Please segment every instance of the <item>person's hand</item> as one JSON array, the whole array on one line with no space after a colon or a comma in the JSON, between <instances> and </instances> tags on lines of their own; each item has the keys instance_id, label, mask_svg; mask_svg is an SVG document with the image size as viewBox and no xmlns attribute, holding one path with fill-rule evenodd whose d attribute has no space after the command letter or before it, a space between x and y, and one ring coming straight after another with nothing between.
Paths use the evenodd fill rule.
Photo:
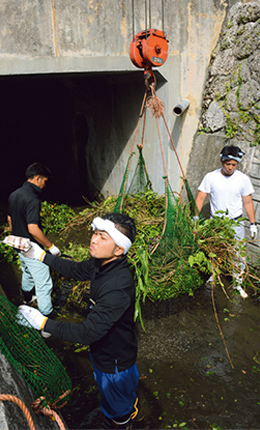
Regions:
<instances>
[{"instance_id":1,"label":"person's hand","mask_svg":"<svg viewBox=\"0 0 260 430\"><path fill-rule=\"evenodd\" d=\"M18 236L12 235L8 235L10 236L5 237L3 241L5 244L21 250L27 252L30 248L31 247L30 240L29 238L25 238Z\"/></svg>"},{"instance_id":2,"label":"person's hand","mask_svg":"<svg viewBox=\"0 0 260 430\"><path fill-rule=\"evenodd\" d=\"M250 231L251 239L254 240L257 238L257 227L256 223L251 223L250 227Z\"/></svg>"},{"instance_id":3,"label":"person's hand","mask_svg":"<svg viewBox=\"0 0 260 430\"><path fill-rule=\"evenodd\" d=\"M31 241L30 242L31 247L26 253L25 251L21 251L21 254L26 257L33 259L44 261L44 260L46 253L39 245Z\"/></svg>"},{"instance_id":4,"label":"person's hand","mask_svg":"<svg viewBox=\"0 0 260 430\"><path fill-rule=\"evenodd\" d=\"M48 247L48 251L53 255L56 256L60 256L61 254L60 250L53 244L49 249Z\"/></svg>"},{"instance_id":5,"label":"person's hand","mask_svg":"<svg viewBox=\"0 0 260 430\"><path fill-rule=\"evenodd\" d=\"M31 326L38 330L42 330L48 318L45 316L41 314L41 312L36 309L26 305L22 305L17 309L19 309L19 313L31 324ZM22 325L24 325L22 322L21 318L18 318L18 323Z\"/></svg>"}]
</instances>

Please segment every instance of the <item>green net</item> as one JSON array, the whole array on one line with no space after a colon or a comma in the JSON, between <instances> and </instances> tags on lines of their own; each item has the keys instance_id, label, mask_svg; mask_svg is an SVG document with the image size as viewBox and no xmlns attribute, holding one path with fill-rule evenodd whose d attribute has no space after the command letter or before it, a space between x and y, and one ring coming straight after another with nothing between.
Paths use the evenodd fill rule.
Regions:
<instances>
[{"instance_id":1,"label":"green net","mask_svg":"<svg viewBox=\"0 0 260 430\"><path fill-rule=\"evenodd\" d=\"M204 219L201 214L198 210L195 199L190 187L187 179L185 178L184 180L182 177L183 181L187 195L188 202L190 214L191 217L198 215L201 223Z\"/></svg>"},{"instance_id":2,"label":"green net","mask_svg":"<svg viewBox=\"0 0 260 430\"><path fill-rule=\"evenodd\" d=\"M126 195L134 195L148 189L151 189L152 187L147 171L145 164L141 146L138 146L139 154L138 160L133 177L132 178L130 185L127 190L128 177L129 175L130 166L134 152L130 154L128 160L118 196L114 210L114 212L122 212L123 203Z\"/></svg>"},{"instance_id":3,"label":"green net","mask_svg":"<svg viewBox=\"0 0 260 430\"><path fill-rule=\"evenodd\" d=\"M183 184L187 194L186 202L184 205L184 199L180 197L176 198L169 183L166 171L166 165L164 159L162 142L158 119L162 116L177 157L179 159L167 125L163 113L164 109L164 105L156 95L153 87L145 105L141 146L137 145L139 150L139 159L129 188L127 190L127 183L129 174L130 164L133 153L131 152L122 182L119 194L115 205L114 212L122 212L126 195L134 200L138 195L141 200L146 193L147 189L152 191L151 183L149 178L142 153L145 125L145 114L148 107L152 114L155 118L157 127L164 172L165 188L165 202L164 223L162 223L162 229L157 238L155 234L152 239L152 243L147 243L151 234L141 233L149 253L149 275L148 284L149 296L159 300L175 297L179 295L187 293L192 294L195 289L200 287L204 281L197 269L190 266L189 261L189 257L197 251L198 249L191 230L191 217L197 213L195 200L187 180L182 178ZM140 258L141 269L144 265ZM130 214L128 207L124 210ZM143 224L149 221L143 219ZM150 231L155 229L150 225ZM137 256L138 252L134 255Z\"/></svg>"},{"instance_id":4,"label":"green net","mask_svg":"<svg viewBox=\"0 0 260 430\"><path fill-rule=\"evenodd\" d=\"M0 296L0 350L5 356L15 369L29 385L37 396L45 398L44 402L53 408L59 408L69 400L72 388L70 380L62 364L45 343L38 332L32 328L28 321L18 312L18 308L7 300L4 296Z\"/></svg>"},{"instance_id":5,"label":"green net","mask_svg":"<svg viewBox=\"0 0 260 430\"><path fill-rule=\"evenodd\" d=\"M195 214L195 210L196 206L195 199L192 192L190 187L186 178L184 180L182 177L187 194L187 196L190 208L191 216L194 216Z\"/></svg>"},{"instance_id":6,"label":"green net","mask_svg":"<svg viewBox=\"0 0 260 430\"><path fill-rule=\"evenodd\" d=\"M159 300L163 300L185 294L193 294L193 291L203 285L204 281L196 268L190 266L188 260L190 255L195 254L198 248L193 236L190 226L190 221L191 217L194 213L196 204L187 180L184 180L184 188L187 193L186 203L178 196L176 197L169 183L167 176L165 176L165 202L164 225L162 223L162 231L155 244L149 252L151 256L149 263L149 297ZM146 195L145 192L151 185L141 150L139 150L139 159L129 188L127 190L127 182L130 163L128 163L123 179L120 191L115 206L114 212L122 212L123 208L131 215L131 211L129 211L129 199L134 201L137 198L142 199L142 195ZM155 206L156 195L154 192L153 202Z\"/></svg>"},{"instance_id":7,"label":"green net","mask_svg":"<svg viewBox=\"0 0 260 430\"><path fill-rule=\"evenodd\" d=\"M133 195L143 191L146 189L150 189L152 188L151 184L146 168L142 152L142 148L138 145L139 152L139 156L138 160L132 180L127 192L129 194L133 194Z\"/></svg>"},{"instance_id":8,"label":"green net","mask_svg":"<svg viewBox=\"0 0 260 430\"><path fill-rule=\"evenodd\" d=\"M185 206L179 197L175 196L167 178L166 179L165 192L166 200L165 229L160 242L161 253L163 253L166 259L170 259L182 257L187 258L190 254L195 252L198 248L195 242L186 218L185 211Z\"/></svg>"},{"instance_id":9,"label":"green net","mask_svg":"<svg viewBox=\"0 0 260 430\"><path fill-rule=\"evenodd\" d=\"M122 208L124 197L126 193L126 189L128 177L130 166L134 153L131 153L129 156L126 168L124 174L120 189L116 203L114 210L114 212L121 212L122 210Z\"/></svg>"},{"instance_id":10,"label":"green net","mask_svg":"<svg viewBox=\"0 0 260 430\"><path fill-rule=\"evenodd\" d=\"M174 296L187 293L191 294L195 289L200 287L204 282L197 270L191 267L188 262L189 256L195 253L199 249L194 239L188 222L189 212L180 198L175 196L166 177L165 180L165 202L166 206L164 230L159 241L152 251L151 266L150 270L154 273L152 280L154 284L155 297L158 299L162 294L167 297L167 288L169 291L168 296L172 297L172 290L174 290Z\"/></svg>"}]
</instances>

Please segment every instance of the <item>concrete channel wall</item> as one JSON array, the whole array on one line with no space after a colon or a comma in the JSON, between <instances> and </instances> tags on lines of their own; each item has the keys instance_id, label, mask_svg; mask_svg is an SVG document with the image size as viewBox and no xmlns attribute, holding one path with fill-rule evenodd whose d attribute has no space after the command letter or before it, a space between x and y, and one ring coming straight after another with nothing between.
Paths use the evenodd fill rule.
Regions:
<instances>
[{"instance_id":1,"label":"concrete channel wall","mask_svg":"<svg viewBox=\"0 0 260 430\"><path fill-rule=\"evenodd\" d=\"M72 99L71 129L79 115L86 118L89 136L85 152L89 186L95 188L105 196L118 193L131 146L144 92L143 71L133 65L129 56L129 44L135 34L149 27L163 29L169 41L169 54L166 63L157 70L157 94L164 102L166 120L181 161L182 167L186 171L192 140L197 128L200 115L203 89L211 53L217 42L228 7L236 2L224 0L210 0L197 2L192 0L166 0L162 1L128 0L77 0L73 2L66 0L39 1L35 0L2 0L0 4L1 29L0 34L0 79L4 87L12 78L61 77ZM164 193L163 166L155 120L148 115L144 146L144 155L154 190L160 193ZM180 169L164 124L160 122L166 168L173 189L178 191L180 186ZM189 109L180 118L173 115L173 108L183 99L188 99L190 103ZM72 155L73 166L68 174L74 180L75 170L79 169L79 154ZM71 142L74 153L76 144L72 135ZM135 142L140 144L141 128ZM80 83L71 77L81 77ZM19 112L15 112L15 121L19 116ZM136 156L130 176L137 161ZM4 163L10 158L10 153Z\"/></svg>"}]
</instances>

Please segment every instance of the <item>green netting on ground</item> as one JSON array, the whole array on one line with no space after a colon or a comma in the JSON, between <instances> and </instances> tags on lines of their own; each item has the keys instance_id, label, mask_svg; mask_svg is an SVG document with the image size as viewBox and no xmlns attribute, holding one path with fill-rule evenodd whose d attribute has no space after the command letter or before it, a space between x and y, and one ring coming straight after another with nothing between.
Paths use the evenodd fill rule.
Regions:
<instances>
[{"instance_id":1,"label":"green netting on ground","mask_svg":"<svg viewBox=\"0 0 260 430\"><path fill-rule=\"evenodd\" d=\"M46 403L52 407L60 407L69 400L72 388L71 382L63 366L59 360L49 348L39 334L18 311L17 307L8 301L5 297L0 295L0 350L5 356L15 369L19 373L32 389L39 399L42 395L45 399Z\"/></svg>"}]
</instances>

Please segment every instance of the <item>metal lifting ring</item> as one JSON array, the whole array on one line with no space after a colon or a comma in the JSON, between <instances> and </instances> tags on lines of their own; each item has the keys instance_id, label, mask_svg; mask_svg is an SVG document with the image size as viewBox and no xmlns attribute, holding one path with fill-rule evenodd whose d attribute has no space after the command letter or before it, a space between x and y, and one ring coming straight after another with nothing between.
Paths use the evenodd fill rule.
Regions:
<instances>
[{"instance_id":1,"label":"metal lifting ring","mask_svg":"<svg viewBox=\"0 0 260 430\"><path fill-rule=\"evenodd\" d=\"M152 69L146 69L144 72L145 85L148 90L150 91L152 86L155 90L156 84L156 78L152 71Z\"/></svg>"}]
</instances>

